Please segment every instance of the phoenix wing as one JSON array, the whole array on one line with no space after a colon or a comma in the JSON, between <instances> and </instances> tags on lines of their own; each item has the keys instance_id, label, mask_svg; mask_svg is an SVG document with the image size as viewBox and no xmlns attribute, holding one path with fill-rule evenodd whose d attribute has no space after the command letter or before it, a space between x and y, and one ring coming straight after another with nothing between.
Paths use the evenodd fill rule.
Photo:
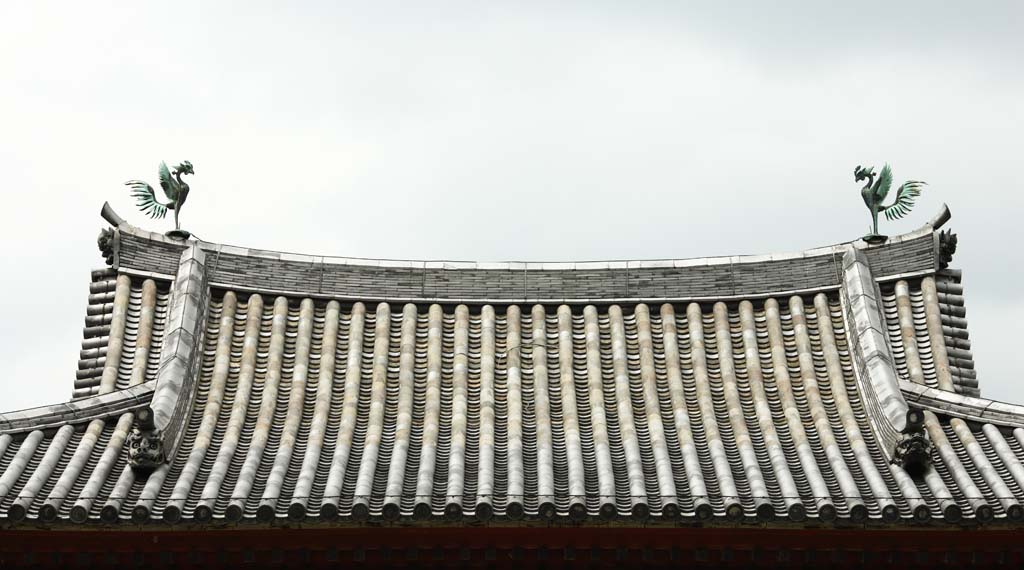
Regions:
<instances>
[{"instance_id":1,"label":"phoenix wing","mask_svg":"<svg viewBox=\"0 0 1024 570\"><path fill-rule=\"evenodd\" d=\"M884 208L883 212L888 220L900 219L909 213L914 204L914 200L919 196L926 183L921 181L907 181L898 189L895 202Z\"/></svg>"},{"instance_id":2,"label":"phoenix wing","mask_svg":"<svg viewBox=\"0 0 1024 570\"><path fill-rule=\"evenodd\" d=\"M874 196L877 204L880 206L882 201L885 199L891 188L893 179L891 168L888 164L885 164L881 170L877 184L877 189Z\"/></svg>"},{"instance_id":3,"label":"phoenix wing","mask_svg":"<svg viewBox=\"0 0 1024 570\"><path fill-rule=\"evenodd\" d=\"M172 177L170 172L165 162L162 161L159 168L159 175L160 183L165 195L169 200L173 201L177 200L178 194L178 184Z\"/></svg>"},{"instance_id":4,"label":"phoenix wing","mask_svg":"<svg viewBox=\"0 0 1024 570\"><path fill-rule=\"evenodd\" d=\"M132 180L125 183L131 190L132 197L136 198L136 204L143 213L154 219L162 218L166 215L167 209L165 205L157 201L155 195L153 188L147 183L139 180Z\"/></svg>"}]
</instances>

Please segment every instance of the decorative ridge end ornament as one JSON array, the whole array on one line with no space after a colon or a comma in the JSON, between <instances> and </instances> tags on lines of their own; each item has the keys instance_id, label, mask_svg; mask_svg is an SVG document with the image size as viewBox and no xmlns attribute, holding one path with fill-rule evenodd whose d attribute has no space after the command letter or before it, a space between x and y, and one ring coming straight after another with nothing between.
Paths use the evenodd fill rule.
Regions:
<instances>
[{"instance_id":1,"label":"decorative ridge end ornament","mask_svg":"<svg viewBox=\"0 0 1024 570\"><path fill-rule=\"evenodd\" d=\"M892 463L900 465L909 476L916 481L920 481L931 464L931 443L926 434L924 425L925 419L923 411L919 409L909 409L906 415L906 425L901 438L897 443L892 458Z\"/></svg>"},{"instance_id":2,"label":"decorative ridge end ornament","mask_svg":"<svg viewBox=\"0 0 1024 570\"><path fill-rule=\"evenodd\" d=\"M109 228L103 228L97 238L97 245L107 265L114 266L115 249L114 245L115 241L115 234L113 229Z\"/></svg>"},{"instance_id":3,"label":"decorative ridge end ornament","mask_svg":"<svg viewBox=\"0 0 1024 570\"><path fill-rule=\"evenodd\" d=\"M939 234L939 265L940 269L944 269L948 268L957 249L958 239L957 235L950 230L942 230Z\"/></svg>"},{"instance_id":4,"label":"decorative ridge end ornament","mask_svg":"<svg viewBox=\"0 0 1024 570\"><path fill-rule=\"evenodd\" d=\"M136 205L145 214L154 219L163 218L169 209L174 211L175 229L166 233L170 237L184 240L190 238L190 233L180 229L179 213L187 198L190 189L188 184L181 179L182 175L194 174L193 165L188 161L184 161L169 171L166 163L162 161L158 170L161 187L169 202L165 204L157 201L154 189L147 183L139 180L131 180L125 183L131 190L131 195L137 200Z\"/></svg>"},{"instance_id":5,"label":"decorative ridge end ornament","mask_svg":"<svg viewBox=\"0 0 1024 570\"><path fill-rule=\"evenodd\" d=\"M913 207L914 201L920 194L926 183L922 181L911 180L906 182L898 188L895 201L891 204L886 206L882 204L891 189L893 178L890 166L885 163L876 181L873 167L864 168L859 165L854 169L855 181L860 182L867 179L867 183L861 190L862 197L872 216L872 225L871 232L863 238L866 242L873 244L883 243L888 237L878 233L878 214L883 212L888 220L900 219L909 213Z\"/></svg>"},{"instance_id":6,"label":"decorative ridge end ornament","mask_svg":"<svg viewBox=\"0 0 1024 570\"><path fill-rule=\"evenodd\" d=\"M145 406L136 413L136 425L128 436L127 441L129 464L136 473L142 475L148 474L166 462L162 432L155 427L153 410Z\"/></svg>"}]
</instances>

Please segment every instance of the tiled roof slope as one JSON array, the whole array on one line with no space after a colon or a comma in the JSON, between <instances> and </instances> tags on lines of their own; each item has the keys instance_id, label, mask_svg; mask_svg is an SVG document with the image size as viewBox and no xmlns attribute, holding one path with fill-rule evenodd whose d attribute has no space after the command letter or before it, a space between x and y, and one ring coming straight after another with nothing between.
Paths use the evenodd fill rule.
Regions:
<instances>
[{"instance_id":1,"label":"tiled roof slope","mask_svg":"<svg viewBox=\"0 0 1024 570\"><path fill-rule=\"evenodd\" d=\"M888 330L894 349L898 369L903 379L971 396L979 396L980 392L969 339L963 293L959 271L944 269L931 276L916 280L901 280L884 284L883 299L889 326ZM922 367L908 367L907 350L917 352Z\"/></svg>"},{"instance_id":2,"label":"tiled roof slope","mask_svg":"<svg viewBox=\"0 0 1024 570\"><path fill-rule=\"evenodd\" d=\"M893 347L900 379L971 396L980 396L965 316L963 288L950 279L950 271L944 270L934 276L910 280L899 280L887 283L883 290L883 297L889 329L889 337ZM914 352L922 366L909 365L909 352Z\"/></svg>"},{"instance_id":3,"label":"tiled roof slope","mask_svg":"<svg viewBox=\"0 0 1024 570\"><path fill-rule=\"evenodd\" d=\"M133 281L126 276L119 277L115 269L93 271L90 285L83 337L72 397L76 399L91 396L155 379L155 364L159 358L168 300L167 281L147 279ZM112 347L110 340L112 336L121 340ZM108 359L108 353L112 348L117 357Z\"/></svg>"},{"instance_id":4,"label":"tiled roof slope","mask_svg":"<svg viewBox=\"0 0 1024 570\"><path fill-rule=\"evenodd\" d=\"M283 520L360 524L368 520L417 524L430 520L512 522L524 518L594 524L617 519L666 525L682 521L829 524L1019 523L1024 516L1024 409L954 393L947 328L939 301L934 229L929 228L873 248L839 246L796 256L733 258L726 264L743 272L758 262L769 274L739 297L733 280L718 298L621 299L614 296L582 302L476 300L417 301L371 298L399 286L383 282L364 301L296 278L290 293L254 280L237 287L223 284L225 247L194 243L185 248L157 239L150 253L154 261L174 255L175 267L119 266L115 289L150 291L173 279L163 306L163 350L157 355L127 357L127 329L114 326L135 295L122 295L112 312L108 353L119 351L116 370L102 377L100 395L71 409L56 407L0 416L0 517L57 524L119 521L218 524ZM131 467L125 442L141 410L153 410L171 460L150 473ZM924 413L932 466L915 479L893 459L908 405ZM815 280L817 257L828 256L833 280L813 288L790 278L795 266ZM600 269L611 282L632 284L638 264ZM930 239L931 262L904 256L906 243L920 249ZM143 233L121 224L118 239ZM669 262L675 270L712 266ZM264 252L253 256L273 266L275 257ZM539 267L537 273L571 271L561 267ZM328 273L323 257L312 275ZM337 262L338 271L364 266ZM772 277L775 262L786 277Z\"/></svg>"}]
</instances>

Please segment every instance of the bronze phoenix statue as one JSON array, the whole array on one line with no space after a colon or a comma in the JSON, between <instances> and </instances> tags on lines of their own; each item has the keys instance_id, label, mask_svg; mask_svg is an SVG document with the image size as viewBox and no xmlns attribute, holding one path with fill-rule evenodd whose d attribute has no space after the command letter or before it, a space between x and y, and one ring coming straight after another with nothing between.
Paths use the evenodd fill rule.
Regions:
<instances>
[{"instance_id":1,"label":"bronze phoenix statue","mask_svg":"<svg viewBox=\"0 0 1024 570\"><path fill-rule=\"evenodd\" d=\"M914 205L914 201L920 194L926 182L911 180L906 182L898 188L895 200L892 204L886 206L882 204L889 192L893 181L892 171L888 164L885 163L876 181L873 167L864 168L858 165L854 171L856 182L868 180L861 192L864 201L872 216L872 226L871 233L865 236L865 240L871 242L884 241L885 237L878 234L878 215L881 211L888 220L900 219L909 213Z\"/></svg>"},{"instance_id":2,"label":"bronze phoenix statue","mask_svg":"<svg viewBox=\"0 0 1024 570\"><path fill-rule=\"evenodd\" d=\"M125 183L131 190L131 194L137 201L137 207L145 214L154 219L163 218L169 209L174 211L175 231L180 231L179 218L179 213L188 196L190 186L180 178L186 174L194 174L193 165L188 161L184 161L169 171L165 162L160 162L159 173L160 185L169 202L165 204L158 201L154 190L148 183L138 180L131 180Z\"/></svg>"}]
</instances>

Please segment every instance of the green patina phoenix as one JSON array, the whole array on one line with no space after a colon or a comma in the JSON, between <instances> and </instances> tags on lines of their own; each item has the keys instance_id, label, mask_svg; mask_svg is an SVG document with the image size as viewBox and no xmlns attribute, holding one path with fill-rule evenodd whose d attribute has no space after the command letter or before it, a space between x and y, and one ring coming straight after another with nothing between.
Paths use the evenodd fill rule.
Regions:
<instances>
[{"instance_id":1,"label":"green patina phoenix","mask_svg":"<svg viewBox=\"0 0 1024 570\"><path fill-rule=\"evenodd\" d=\"M911 180L906 182L898 188L895 201L891 204L886 206L882 204L891 189L893 178L891 168L885 163L876 181L873 167L864 168L858 165L854 171L856 182L868 180L861 192L865 204L871 212L872 218L872 230L864 239L869 242L884 241L885 237L878 233L878 213L883 213L888 220L900 219L909 213L914 205L914 201L920 194L926 182Z\"/></svg>"},{"instance_id":2,"label":"green patina phoenix","mask_svg":"<svg viewBox=\"0 0 1024 570\"><path fill-rule=\"evenodd\" d=\"M180 232L179 213L189 194L189 185L180 178L184 174L194 174L193 166L189 161L185 161L173 168L170 172L165 162L160 162L159 173L160 185L169 202L165 204L158 201L154 190L148 183L138 180L131 180L125 183L131 190L131 194L137 201L137 207L145 214L154 219L164 218L168 209L174 210L175 230Z\"/></svg>"}]
</instances>

